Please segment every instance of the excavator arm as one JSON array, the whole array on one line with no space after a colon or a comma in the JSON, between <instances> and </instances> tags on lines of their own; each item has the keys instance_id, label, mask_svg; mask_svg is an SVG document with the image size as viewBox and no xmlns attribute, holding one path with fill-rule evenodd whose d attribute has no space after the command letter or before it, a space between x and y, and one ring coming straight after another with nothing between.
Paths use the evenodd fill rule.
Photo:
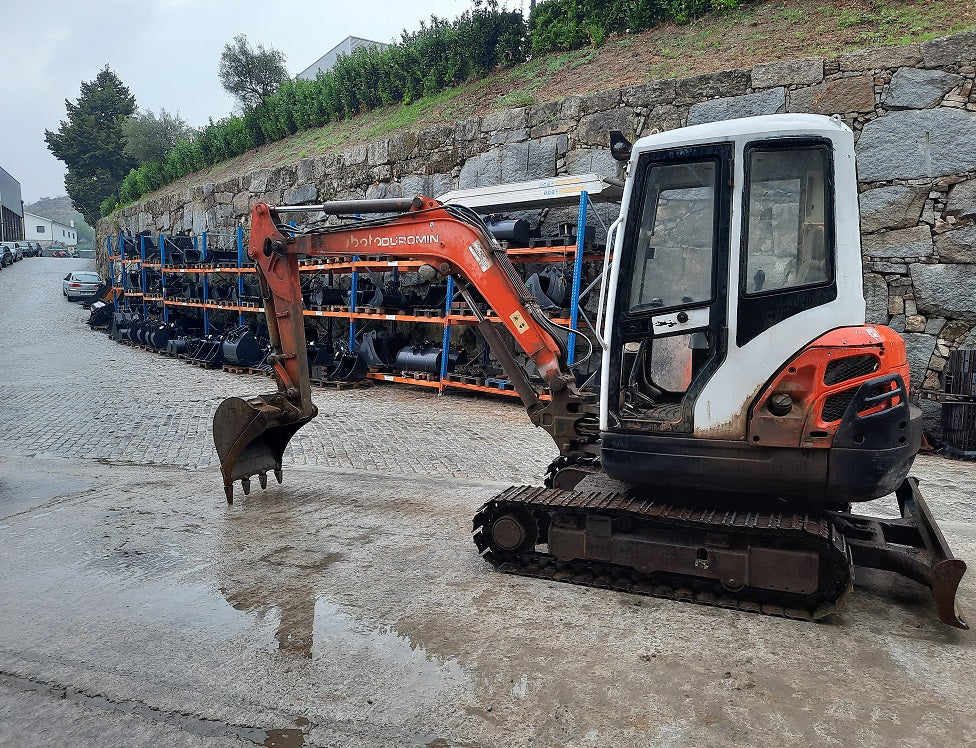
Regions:
<instances>
[{"instance_id":1,"label":"excavator arm","mask_svg":"<svg viewBox=\"0 0 976 748\"><path fill-rule=\"evenodd\" d=\"M283 453L291 437L318 413L311 396L299 270L300 257L345 257L368 253L424 262L444 276L453 275L478 318L478 326L521 397L533 423L549 431L564 458L597 456L596 398L580 392L566 362L566 351L558 338L559 328L546 317L481 219L471 211L418 195L412 199L338 201L319 205L280 209L260 203L253 207L248 251L259 279L273 353L269 358L278 387L277 392L246 398L228 398L221 403L214 416L213 430L228 503L233 501L233 483L240 479L245 493L249 493L251 476L258 475L263 489L272 470L280 483ZM485 318L473 302L470 287L482 295L519 346L533 362L551 394L544 400L512 357L496 323ZM361 218L353 224L328 225L324 220L301 229L284 225L279 214L299 211L327 216L355 215Z\"/></svg>"}]
</instances>

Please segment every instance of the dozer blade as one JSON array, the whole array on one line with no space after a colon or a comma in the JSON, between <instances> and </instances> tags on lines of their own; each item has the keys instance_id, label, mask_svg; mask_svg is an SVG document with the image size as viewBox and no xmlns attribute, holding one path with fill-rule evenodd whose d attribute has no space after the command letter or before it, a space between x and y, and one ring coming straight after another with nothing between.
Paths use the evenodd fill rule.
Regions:
<instances>
[{"instance_id":1,"label":"dozer blade","mask_svg":"<svg viewBox=\"0 0 976 748\"><path fill-rule=\"evenodd\" d=\"M944 624L963 629L969 628L956 602L957 588L967 567L963 560L954 558L943 535L920 492L917 479L909 476L895 492L902 515L901 519L885 519L840 513L835 515L846 538L855 565L865 567L893 571L929 587L936 605L938 617Z\"/></svg>"},{"instance_id":2,"label":"dozer blade","mask_svg":"<svg viewBox=\"0 0 976 748\"><path fill-rule=\"evenodd\" d=\"M235 397L225 399L214 414L213 431L215 447L219 457L227 503L233 503L233 483L240 479L245 495L249 493L251 476L258 475L263 489L266 485L268 472L272 471L280 484L282 479L282 459L284 450L294 434L315 416L298 417L294 410L281 406L282 395L257 395L247 399Z\"/></svg>"}]
</instances>

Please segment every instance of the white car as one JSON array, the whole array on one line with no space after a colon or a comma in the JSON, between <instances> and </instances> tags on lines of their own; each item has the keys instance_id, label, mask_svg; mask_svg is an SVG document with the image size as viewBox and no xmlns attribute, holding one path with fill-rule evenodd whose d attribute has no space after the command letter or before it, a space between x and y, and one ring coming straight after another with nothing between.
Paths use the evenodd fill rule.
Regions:
<instances>
[{"instance_id":1,"label":"white car","mask_svg":"<svg viewBox=\"0 0 976 748\"><path fill-rule=\"evenodd\" d=\"M103 282L101 278L97 273L91 272L72 272L65 276L63 283L63 295L67 297L69 301L77 301L95 296Z\"/></svg>"}]
</instances>

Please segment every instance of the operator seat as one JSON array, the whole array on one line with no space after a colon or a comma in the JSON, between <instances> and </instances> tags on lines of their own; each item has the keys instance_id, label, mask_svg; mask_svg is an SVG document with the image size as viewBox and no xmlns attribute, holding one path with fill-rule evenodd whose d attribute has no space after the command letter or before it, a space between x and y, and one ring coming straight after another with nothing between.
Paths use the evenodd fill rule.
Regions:
<instances>
[{"instance_id":1,"label":"operator seat","mask_svg":"<svg viewBox=\"0 0 976 748\"><path fill-rule=\"evenodd\" d=\"M795 276L788 286L801 286L814 284L826 280L827 273L825 247L825 230L823 224L809 224L804 226L804 233Z\"/></svg>"}]
</instances>

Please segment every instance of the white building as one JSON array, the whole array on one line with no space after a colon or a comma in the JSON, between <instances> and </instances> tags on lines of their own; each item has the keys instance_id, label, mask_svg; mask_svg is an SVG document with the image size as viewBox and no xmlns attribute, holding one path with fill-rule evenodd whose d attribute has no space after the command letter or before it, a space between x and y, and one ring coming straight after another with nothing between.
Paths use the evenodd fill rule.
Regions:
<instances>
[{"instance_id":1,"label":"white building","mask_svg":"<svg viewBox=\"0 0 976 748\"><path fill-rule=\"evenodd\" d=\"M354 36L349 36L325 54L309 67L297 75L299 79L314 80L319 73L325 73L334 67L340 55L350 55L355 51L363 47L372 47L380 51L385 49L390 45Z\"/></svg>"},{"instance_id":2,"label":"white building","mask_svg":"<svg viewBox=\"0 0 976 748\"><path fill-rule=\"evenodd\" d=\"M36 241L45 246L55 242L68 246L76 246L78 239L73 219L68 226L51 219L36 215L25 211L23 221L24 239L28 241Z\"/></svg>"}]
</instances>

